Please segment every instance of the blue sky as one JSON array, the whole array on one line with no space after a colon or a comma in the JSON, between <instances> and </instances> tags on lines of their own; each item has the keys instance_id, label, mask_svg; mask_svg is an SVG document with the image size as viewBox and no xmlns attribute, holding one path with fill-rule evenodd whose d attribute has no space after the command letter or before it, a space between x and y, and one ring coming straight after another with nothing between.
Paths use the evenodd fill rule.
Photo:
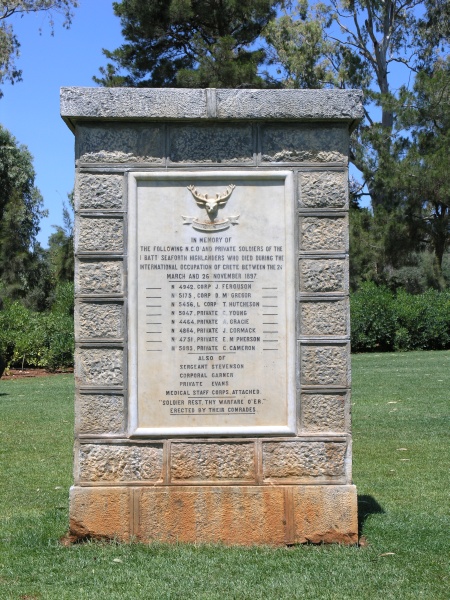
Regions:
<instances>
[{"instance_id":1,"label":"blue sky","mask_svg":"<svg viewBox=\"0 0 450 600\"><path fill-rule=\"evenodd\" d=\"M107 62L101 52L102 48L113 50L121 44L120 21L113 13L112 0L79 0L71 28L67 31L61 26L62 20L56 19L53 37L44 14L32 15L9 19L21 44L21 55L16 64L23 72L23 82L14 85L6 84L2 87L4 95L0 102L0 123L13 134L19 143L27 146L33 156L36 175L36 184L42 193L49 216L41 221L41 229L38 238L42 246L47 246L48 237L54 230L51 226L62 222L62 204L73 187L74 179L74 137L60 117L59 102L59 89L63 86L96 86L91 77L98 74L98 68Z\"/></svg>"}]
</instances>

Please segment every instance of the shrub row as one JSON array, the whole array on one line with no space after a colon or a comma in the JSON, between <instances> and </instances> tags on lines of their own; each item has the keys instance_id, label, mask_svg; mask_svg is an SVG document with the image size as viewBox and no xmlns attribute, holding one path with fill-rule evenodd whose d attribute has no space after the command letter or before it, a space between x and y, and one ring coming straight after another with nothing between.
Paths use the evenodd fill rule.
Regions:
<instances>
[{"instance_id":1,"label":"shrub row","mask_svg":"<svg viewBox=\"0 0 450 600\"><path fill-rule=\"evenodd\" d=\"M36 312L26 308L20 301L5 300L0 315L0 356L8 367L42 367L52 370L72 366L74 350L73 297L73 284L65 283L58 286L54 303L50 312Z\"/></svg>"},{"instance_id":2,"label":"shrub row","mask_svg":"<svg viewBox=\"0 0 450 600\"><path fill-rule=\"evenodd\" d=\"M418 295L412 295L400 290L394 295L387 289L369 282L362 285L360 289L351 295L351 339L352 351L356 352L428 349L450 349L450 290L440 292L432 289Z\"/></svg>"}]
</instances>

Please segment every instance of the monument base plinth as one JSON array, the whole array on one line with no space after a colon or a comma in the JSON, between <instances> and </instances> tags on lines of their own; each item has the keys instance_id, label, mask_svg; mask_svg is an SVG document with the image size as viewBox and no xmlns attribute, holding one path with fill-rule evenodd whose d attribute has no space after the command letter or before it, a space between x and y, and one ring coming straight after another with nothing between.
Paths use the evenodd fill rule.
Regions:
<instances>
[{"instance_id":1,"label":"monument base plinth","mask_svg":"<svg viewBox=\"0 0 450 600\"><path fill-rule=\"evenodd\" d=\"M221 486L162 486L118 487L72 487L70 497L70 532L72 539L107 538L125 541L176 543L220 543L228 545L286 545L306 543L329 543L356 544L358 540L357 495L355 485L300 485L246 486L225 485Z\"/></svg>"}]
</instances>

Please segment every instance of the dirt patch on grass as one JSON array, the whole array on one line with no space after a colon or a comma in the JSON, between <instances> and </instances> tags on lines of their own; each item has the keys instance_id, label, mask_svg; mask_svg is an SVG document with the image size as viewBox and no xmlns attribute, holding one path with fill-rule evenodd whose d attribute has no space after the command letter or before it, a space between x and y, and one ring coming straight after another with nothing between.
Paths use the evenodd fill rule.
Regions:
<instances>
[{"instance_id":1,"label":"dirt patch on grass","mask_svg":"<svg viewBox=\"0 0 450 600\"><path fill-rule=\"evenodd\" d=\"M13 380L25 378L47 376L55 375L63 373L73 373L73 369L67 369L61 370L51 371L41 368L36 369L12 369L6 370L3 374L1 378L3 380Z\"/></svg>"}]
</instances>

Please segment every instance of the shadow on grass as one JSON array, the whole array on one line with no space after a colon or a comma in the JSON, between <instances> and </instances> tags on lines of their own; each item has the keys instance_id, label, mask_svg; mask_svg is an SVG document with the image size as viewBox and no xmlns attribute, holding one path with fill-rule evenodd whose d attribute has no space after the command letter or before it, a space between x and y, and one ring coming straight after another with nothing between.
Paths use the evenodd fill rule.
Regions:
<instances>
[{"instance_id":1,"label":"shadow on grass","mask_svg":"<svg viewBox=\"0 0 450 600\"><path fill-rule=\"evenodd\" d=\"M361 537L363 530L364 524L368 517L373 514L384 514L385 512L381 506L372 496L368 495L358 495L358 536Z\"/></svg>"},{"instance_id":2,"label":"shadow on grass","mask_svg":"<svg viewBox=\"0 0 450 600\"><path fill-rule=\"evenodd\" d=\"M0 396L7 396L11 394L5 393L0 393Z\"/></svg>"}]
</instances>

